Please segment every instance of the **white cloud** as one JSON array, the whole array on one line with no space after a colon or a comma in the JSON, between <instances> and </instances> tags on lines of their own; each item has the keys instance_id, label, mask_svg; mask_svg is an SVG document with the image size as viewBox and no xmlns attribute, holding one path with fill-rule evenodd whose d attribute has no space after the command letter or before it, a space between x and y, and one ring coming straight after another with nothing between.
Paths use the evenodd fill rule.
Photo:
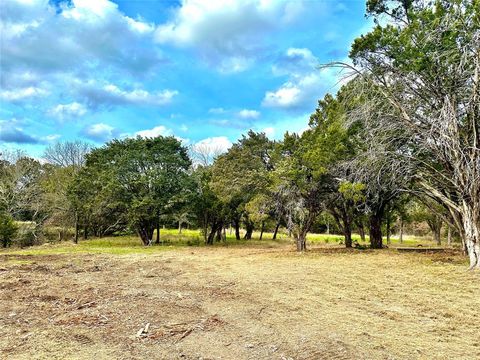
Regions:
<instances>
[{"instance_id":1,"label":"white cloud","mask_svg":"<svg viewBox=\"0 0 480 360\"><path fill-rule=\"evenodd\" d=\"M193 146L196 149L203 149L207 148L208 149L212 152L217 152L219 153L226 152L232 145L231 141L226 137L224 136L220 136L218 137L212 137L206 138L195 143Z\"/></svg>"},{"instance_id":2,"label":"white cloud","mask_svg":"<svg viewBox=\"0 0 480 360\"><path fill-rule=\"evenodd\" d=\"M299 88L291 82L286 82L282 87L275 91L270 91L266 93L262 105L269 107L291 107L295 105L299 102L301 92Z\"/></svg>"},{"instance_id":3,"label":"white cloud","mask_svg":"<svg viewBox=\"0 0 480 360\"><path fill-rule=\"evenodd\" d=\"M262 132L269 138L273 138L275 135L275 128L273 127L267 127L262 130Z\"/></svg>"},{"instance_id":4,"label":"white cloud","mask_svg":"<svg viewBox=\"0 0 480 360\"><path fill-rule=\"evenodd\" d=\"M256 119L260 116L260 112L255 110L243 109L242 110L238 112L238 116L243 119Z\"/></svg>"},{"instance_id":5,"label":"white cloud","mask_svg":"<svg viewBox=\"0 0 480 360\"><path fill-rule=\"evenodd\" d=\"M60 120L64 120L69 118L80 117L86 114L87 110L84 105L77 102L73 102L68 104L60 104L50 109L48 112L49 115L57 118Z\"/></svg>"},{"instance_id":6,"label":"white cloud","mask_svg":"<svg viewBox=\"0 0 480 360\"><path fill-rule=\"evenodd\" d=\"M131 90L125 90L120 88L116 85L110 83L102 84L95 81L90 81L85 83L78 80L73 83L78 93L85 98L86 101L93 109L101 105L121 105L128 104L145 105L158 106L165 105L171 102L174 96L178 95L178 91L167 89L154 92L150 92L140 88L135 88Z\"/></svg>"},{"instance_id":7,"label":"white cloud","mask_svg":"<svg viewBox=\"0 0 480 360\"><path fill-rule=\"evenodd\" d=\"M213 163L216 157L225 152L233 145L228 138L224 136L219 137L210 137L199 141L195 143L191 147L191 155L194 165L207 165Z\"/></svg>"},{"instance_id":8,"label":"white cloud","mask_svg":"<svg viewBox=\"0 0 480 360\"><path fill-rule=\"evenodd\" d=\"M42 140L49 142L52 142L57 140L62 136L59 134L52 134L50 135L49 135L42 137Z\"/></svg>"},{"instance_id":9,"label":"white cloud","mask_svg":"<svg viewBox=\"0 0 480 360\"><path fill-rule=\"evenodd\" d=\"M43 97L48 95L48 91L37 87L30 86L25 88L17 88L13 90L0 90L0 98L9 101L16 101L34 97Z\"/></svg>"},{"instance_id":10,"label":"white cloud","mask_svg":"<svg viewBox=\"0 0 480 360\"><path fill-rule=\"evenodd\" d=\"M115 128L107 124L103 123L97 123L91 125L84 129L84 135L93 140L102 142L105 141L110 140L116 136L117 132Z\"/></svg>"},{"instance_id":11,"label":"white cloud","mask_svg":"<svg viewBox=\"0 0 480 360\"><path fill-rule=\"evenodd\" d=\"M335 85L337 77L332 70L324 69L318 69L319 62L309 49L303 48L289 48L284 55L278 61L276 65L272 67L272 72L278 76L286 76L287 80L277 89L266 92L263 100L262 105L266 107L270 107L288 109L300 109L309 108L313 109L317 101L324 93Z\"/></svg>"},{"instance_id":12,"label":"white cloud","mask_svg":"<svg viewBox=\"0 0 480 360\"><path fill-rule=\"evenodd\" d=\"M0 20L1 46L0 67L2 71L0 85L3 90L1 96L8 101L18 101L36 96L46 95L43 85L48 81L51 89L60 89L67 93L72 89L65 87L65 80L74 77L85 78L86 74L98 80L120 76L126 81L137 81L138 77L147 75L164 61L160 51L152 44L155 26L139 18L134 19L124 15L113 1L103 0L72 0L69 5L67 1L56 3L48 0L28 1L1 1ZM22 78L23 74L29 74L29 79Z\"/></svg>"},{"instance_id":13,"label":"white cloud","mask_svg":"<svg viewBox=\"0 0 480 360\"><path fill-rule=\"evenodd\" d=\"M237 72L245 70L252 65L253 61L259 57L265 49L269 34L299 19L304 9L303 4L299 2L295 3L284 1L254 0L229 0L225 1L205 0L184 0L170 21L157 27L155 34L156 41L160 43L169 43L179 47L191 47L196 49L204 60L221 72Z\"/></svg>"},{"instance_id":14,"label":"white cloud","mask_svg":"<svg viewBox=\"0 0 480 360\"><path fill-rule=\"evenodd\" d=\"M135 136L140 136L146 138L154 138L160 136L170 136L172 135L172 131L164 126L162 124L151 129L143 130L135 132Z\"/></svg>"}]
</instances>

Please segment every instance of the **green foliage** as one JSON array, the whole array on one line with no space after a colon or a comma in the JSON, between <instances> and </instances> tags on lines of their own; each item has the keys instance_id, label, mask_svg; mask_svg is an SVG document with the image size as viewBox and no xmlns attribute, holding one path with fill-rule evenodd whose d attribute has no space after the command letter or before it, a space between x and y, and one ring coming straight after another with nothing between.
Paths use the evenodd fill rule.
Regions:
<instances>
[{"instance_id":1,"label":"green foliage","mask_svg":"<svg viewBox=\"0 0 480 360\"><path fill-rule=\"evenodd\" d=\"M109 220L102 228L104 232L118 225L127 223L136 230L145 245L149 244L152 239L154 228L159 220L160 215L170 211L181 200L188 188L188 173L191 163L186 150L175 137L160 137L154 138L130 138L122 140L114 140L103 147L92 151L87 157L85 167L81 170L71 191L75 204L82 216L87 217L98 208L103 214L102 220Z\"/></svg>"},{"instance_id":2,"label":"green foliage","mask_svg":"<svg viewBox=\"0 0 480 360\"><path fill-rule=\"evenodd\" d=\"M18 228L13 219L10 215L4 212L0 212L0 240L4 248L10 246L17 232Z\"/></svg>"}]
</instances>

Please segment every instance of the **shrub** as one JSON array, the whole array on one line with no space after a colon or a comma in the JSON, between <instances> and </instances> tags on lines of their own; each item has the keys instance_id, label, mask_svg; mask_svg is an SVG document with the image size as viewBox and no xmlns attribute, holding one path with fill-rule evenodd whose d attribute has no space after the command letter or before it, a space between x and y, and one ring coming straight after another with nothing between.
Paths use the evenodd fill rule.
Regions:
<instances>
[{"instance_id":1,"label":"shrub","mask_svg":"<svg viewBox=\"0 0 480 360\"><path fill-rule=\"evenodd\" d=\"M13 219L9 214L3 213L1 214L0 215L0 240L2 244L5 248L11 245L13 239L18 229L18 228Z\"/></svg>"},{"instance_id":2,"label":"shrub","mask_svg":"<svg viewBox=\"0 0 480 360\"><path fill-rule=\"evenodd\" d=\"M42 243L41 238L41 233L39 225L33 222L22 222L18 228L16 239L15 243L22 248L30 246L39 245Z\"/></svg>"}]
</instances>

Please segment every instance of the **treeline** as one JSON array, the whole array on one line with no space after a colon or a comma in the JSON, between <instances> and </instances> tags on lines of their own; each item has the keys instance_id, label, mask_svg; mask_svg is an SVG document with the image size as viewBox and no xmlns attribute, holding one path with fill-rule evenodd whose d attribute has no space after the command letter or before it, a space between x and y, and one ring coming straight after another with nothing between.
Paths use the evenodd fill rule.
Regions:
<instances>
[{"instance_id":1,"label":"treeline","mask_svg":"<svg viewBox=\"0 0 480 360\"><path fill-rule=\"evenodd\" d=\"M287 133L282 141L271 141L262 133L248 132L224 154L217 156L213 164L192 162L188 149L173 137L143 138L116 140L89 152L81 161L62 163L46 156L51 164L41 165L29 159L2 163L2 175L24 163L25 169L43 168L38 172L30 172L11 190L2 186L2 208L10 215L43 221L58 219L76 226L75 239L80 231L101 236L134 229L146 245L154 241L153 234L165 218L176 216L179 223L193 222L203 229L206 244L222 238L225 227L234 226L236 237L240 239L240 226L246 230L245 239L250 238L254 229L262 230L269 225L275 232L284 225L296 240L298 250L305 250L307 234L320 218L330 217L345 236L345 246L352 246L351 232L368 233L371 248L383 248L383 235L389 236L394 219L401 224L411 216L411 209L428 209L425 219L436 233L442 221L455 231L469 256L471 267L480 267L480 19L480 2L463 0L433 2L368 0L367 14L374 17L377 24L371 32L354 40L350 54L352 64L340 63L328 64L343 71L345 83L336 95L326 95L310 118L309 129L300 135ZM12 206L12 197L29 204L26 208ZM29 183L42 183L42 196L37 195L36 187L29 188Z\"/></svg>"}]
</instances>

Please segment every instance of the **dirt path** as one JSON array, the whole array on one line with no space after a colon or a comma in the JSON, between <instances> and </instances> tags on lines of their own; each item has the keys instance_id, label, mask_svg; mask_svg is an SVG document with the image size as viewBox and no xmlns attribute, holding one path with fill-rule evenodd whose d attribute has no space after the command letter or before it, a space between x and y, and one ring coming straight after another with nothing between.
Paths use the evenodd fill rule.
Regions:
<instances>
[{"instance_id":1,"label":"dirt path","mask_svg":"<svg viewBox=\"0 0 480 360\"><path fill-rule=\"evenodd\" d=\"M61 255L0 258L0 358L15 359L299 359L471 359L472 354L480 358L480 324L475 320L480 304L479 274L468 273L455 256L373 252L313 251L303 256L286 249L232 248L197 249L189 248L150 255Z\"/></svg>"}]
</instances>

